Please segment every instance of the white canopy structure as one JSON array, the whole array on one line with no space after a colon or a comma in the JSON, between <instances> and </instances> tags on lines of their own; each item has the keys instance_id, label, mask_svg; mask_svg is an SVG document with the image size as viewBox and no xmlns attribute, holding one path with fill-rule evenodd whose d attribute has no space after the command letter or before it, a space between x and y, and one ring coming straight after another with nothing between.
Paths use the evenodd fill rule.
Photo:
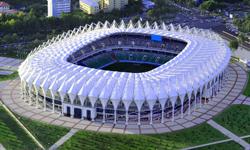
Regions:
<instances>
[{"instance_id":1,"label":"white canopy structure","mask_svg":"<svg viewBox=\"0 0 250 150\"><path fill-rule=\"evenodd\" d=\"M188 107L189 114L192 107L202 103L202 98L206 100L219 91L225 71L229 63L231 55L230 50L221 38L214 32L208 30L170 25L153 23L153 24L139 22L135 23L130 22L126 25L122 20L120 24L115 22L111 23L107 22L103 23L91 24L73 30L58 36L40 46L30 53L26 60L22 63L18 71L21 79L22 87L24 96L29 103L35 102L37 107L41 103L45 110L51 107L53 111L57 110L64 114L68 114L73 117L80 109L82 118L89 117L94 121L97 115L96 112L97 106L102 106L103 116L103 122L110 120L108 114L114 113L112 120L115 123L124 116L126 125L131 120L130 116L137 115L139 117L135 119L140 125L140 121L143 116L141 113L145 107L149 107L148 120L151 124L154 122L154 117L159 117L161 122L170 117L174 119L177 104L180 104L180 114L183 115L185 107L184 102ZM81 66L68 62L67 58L73 53L92 42L115 33L129 33L154 34L175 39L178 39L187 43L186 47L175 57L166 63L150 71L141 73L133 73L102 70ZM138 110L133 113L129 108L135 106ZM124 107L125 113L116 113ZM172 108L169 114L166 108ZM159 110L160 115L156 115ZM186 104L185 98L188 100Z\"/></svg>"}]
</instances>

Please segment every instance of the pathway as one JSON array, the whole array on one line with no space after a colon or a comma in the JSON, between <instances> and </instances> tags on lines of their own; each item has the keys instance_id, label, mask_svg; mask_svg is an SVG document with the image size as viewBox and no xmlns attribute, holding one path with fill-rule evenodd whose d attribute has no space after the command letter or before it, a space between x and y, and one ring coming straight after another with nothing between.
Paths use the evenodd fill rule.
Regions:
<instances>
[{"instance_id":1,"label":"pathway","mask_svg":"<svg viewBox=\"0 0 250 150\"><path fill-rule=\"evenodd\" d=\"M231 141L234 141L231 139L227 139L225 140L221 140L209 143L199 145L185 148L181 150L191 150L200 148L212 145L224 143ZM248 138L250 137L250 135L245 135L247 136L242 136L240 137L241 139Z\"/></svg>"},{"instance_id":2,"label":"pathway","mask_svg":"<svg viewBox=\"0 0 250 150\"><path fill-rule=\"evenodd\" d=\"M17 70L20 65L21 64L23 60L13 58L1 57L0 58L0 69L15 70Z\"/></svg>"},{"instance_id":3,"label":"pathway","mask_svg":"<svg viewBox=\"0 0 250 150\"><path fill-rule=\"evenodd\" d=\"M83 120L62 116L59 114L53 113L48 111L44 112L42 108L36 108L35 106L31 106L26 103L21 99L20 90L20 79L14 80L2 89L0 91L0 96L4 104L5 104L14 112L18 114L28 118L45 122L50 124L63 126L71 128L87 130L102 132L123 133L128 134L148 134L163 133L170 132L192 127L196 125L200 124L209 120L234 102L238 98L242 91L247 80L247 74L241 66L237 64L231 64L229 68L228 67L229 73L228 78L225 82L223 89L219 92L217 96L213 98L206 104L201 107L197 107L193 112L189 115L185 113L184 117L177 116L174 122L171 121L171 119L166 119L166 122L162 123L154 122L154 124L150 125L147 123L142 122L142 124L138 125L134 123L130 123L127 125L120 123L113 125L112 123L92 122L87 120Z\"/></svg>"},{"instance_id":4,"label":"pathway","mask_svg":"<svg viewBox=\"0 0 250 150\"><path fill-rule=\"evenodd\" d=\"M230 138L239 144L247 150L250 150L250 145L245 141L236 135L225 128L214 121L212 120L208 120L210 121L206 122L214 128L218 130L222 133Z\"/></svg>"},{"instance_id":5,"label":"pathway","mask_svg":"<svg viewBox=\"0 0 250 150\"><path fill-rule=\"evenodd\" d=\"M14 114L10 111L8 107L4 106L6 105L4 104L0 101L0 106L1 106L8 112L6 113L10 113L9 114L18 124L27 134L31 137L34 141L41 149L45 150L45 149L41 143L37 140L35 136L33 136L33 134L19 121Z\"/></svg>"},{"instance_id":6,"label":"pathway","mask_svg":"<svg viewBox=\"0 0 250 150\"><path fill-rule=\"evenodd\" d=\"M0 150L6 150L4 146L1 144L0 145Z\"/></svg>"},{"instance_id":7,"label":"pathway","mask_svg":"<svg viewBox=\"0 0 250 150\"><path fill-rule=\"evenodd\" d=\"M73 136L78 130L79 129L72 129L64 136L60 138L62 139L60 139L54 144L48 149L50 150L55 150L59 147L65 142Z\"/></svg>"},{"instance_id":8,"label":"pathway","mask_svg":"<svg viewBox=\"0 0 250 150\"><path fill-rule=\"evenodd\" d=\"M250 97L247 97L243 95L241 95L232 103L235 104L240 104L249 105L250 107Z\"/></svg>"}]
</instances>

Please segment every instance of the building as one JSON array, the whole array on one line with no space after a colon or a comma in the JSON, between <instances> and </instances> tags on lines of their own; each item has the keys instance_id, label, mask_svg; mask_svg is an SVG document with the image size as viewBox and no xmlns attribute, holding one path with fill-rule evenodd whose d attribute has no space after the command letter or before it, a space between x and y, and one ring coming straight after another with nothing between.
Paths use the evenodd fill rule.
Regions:
<instances>
[{"instance_id":1,"label":"building","mask_svg":"<svg viewBox=\"0 0 250 150\"><path fill-rule=\"evenodd\" d=\"M0 15L4 14L9 15L15 14L19 12L20 11L18 11L14 9L10 9L10 5L8 3L4 2L0 2Z\"/></svg>"},{"instance_id":2,"label":"building","mask_svg":"<svg viewBox=\"0 0 250 150\"><path fill-rule=\"evenodd\" d=\"M122 9L128 4L128 0L81 0L79 1L80 5L80 9L89 14L94 14L102 10L102 11L106 12L110 12L115 9L117 10L121 10Z\"/></svg>"},{"instance_id":3,"label":"building","mask_svg":"<svg viewBox=\"0 0 250 150\"><path fill-rule=\"evenodd\" d=\"M211 100L223 87L228 65L230 61L231 52L224 40L218 35L212 31L200 29L155 23L151 24L147 21L144 25L139 21L135 23L130 22L126 25L122 20L120 24L115 22L111 23L107 22L87 25L61 35L41 46L31 53L21 65L18 70L21 81L21 88L24 101L39 108L75 118L84 119L93 121L124 124L136 123L151 124L173 120L177 117L189 114L197 108ZM104 70L103 68L117 61L130 63L149 64L157 66L154 69L146 72L133 72Z\"/></svg>"},{"instance_id":4,"label":"building","mask_svg":"<svg viewBox=\"0 0 250 150\"><path fill-rule=\"evenodd\" d=\"M59 16L63 13L67 13L71 12L71 0L48 0L48 17L61 17Z\"/></svg>"},{"instance_id":5,"label":"building","mask_svg":"<svg viewBox=\"0 0 250 150\"><path fill-rule=\"evenodd\" d=\"M121 10L123 8L128 4L128 0L102 0L101 3L101 7L105 12L109 12L115 9L117 10Z\"/></svg>"},{"instance_id":6,"label":"building","mask_svg":"<svg viewBox=\"0 0 250 150\"><path fill-rule=\"evenodd\" d=\"M4 2L1 2L0 0L0 13L2 13L6 12L10 10L10 5L8 3Z\"/></svg>"},{"instance_id":7,"label":"building","mask_svg":"<svg viewBox=\"0 0 250 150\"><path fill-rule=\"evenodd\" d=\"M88 14L95 14L99 12L99 5L97 1L93 0L81 0L79 1L80 9L82 10Z\"/></svg>"}]
</instances>

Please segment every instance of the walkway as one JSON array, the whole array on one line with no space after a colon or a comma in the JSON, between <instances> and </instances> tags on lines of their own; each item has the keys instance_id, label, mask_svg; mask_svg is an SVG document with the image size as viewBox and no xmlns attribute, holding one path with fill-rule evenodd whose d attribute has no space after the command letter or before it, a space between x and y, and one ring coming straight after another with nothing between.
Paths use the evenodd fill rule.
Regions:
<instances>
[{"instance_id":1,"label":"walkway","mask_svg":"<svg viewBox=\"0 0 250 150\"><path fill-rule=\"evenodd\" d=\"M250 145L245 141L236 135L225 128L214 121L212 120L208 120L210 121L206 122L214 128L218 130L222 133L230 138L239 144L247 150L250 150Z\"/></svg>"},{"instance_id":2,"label":"walkway","mask_svg":"<svg viewBox=\"0 0 250 150\"><path fill-rule=\"evenodd\" d=\"M6 150L4 146L1 144L0 145L0 150Z\"/></svg>"},{"instance_id":3,"label":"walkway","mask_svg":"<svg viewBox=\"0 0 250 150\"><path fill-rule=\"evenodd\" d=\"M41 149L45 150L45 149L42 144L38 141L34 135L21 123L16 117L9 109L9 108L4 105L6 104L3 104L0 100L0 106L1 106L5 109L8 114L9 112L9 114L17 123L33 140Z\"/></svg>"},{"instance_id":4,"label":"walkway","mask_svg":"<svg viewBox=\"0 0 250 150\"><path fill-rule=\"evenodd\" d=\"M243 95L241 95L232 103L235 104L240 104L249 105L250 107L250 97L247 97Z\"/></svg>"},{"instance_id":5,"label":"walkway","mask_svg":"<svg viewBox=\"0 0 250 150\"><path fill-rule=\"evenodd\" d=\"M209 143L199 145L191 147L188 147L181 150L191 150L200 148L212 145L224 143L231 141L234 141L231 139L225 139L227 140L222 140ZM247 136L242 136L240 137L241 139L248 138L250 137L250 135L245 135Z\"/></svg>"},{"instance_id":6,"label":"walkway","mask_svg":"<svg viewBox=\"0 0 250 150\"><path fill-rule=\"evenodd\" d=\"M22 60L13 58L1 57L0 58L0 69L7 70L17 70L19 66L22 62Z\"/></svg>"},{"instance_id":7,"label":"walkway","mask_svg":"<svg viewBox=\"0 0 250 150\"><path fill-rule=\"evenodd\" d=\"M31 106L26 103L21 99L20 90L20 80L16 79L0 90L0 96L4 104L5 104L14 112L25 117L55 125L58 125L71 128L87 130L102 132L123 133L128 134L143 134L164 133L189 128L207 121L230 105L240 96L243 89L247 80L247 74L241 66L237 64L231 64L229 68L228 67L229 73L228 78L224 85L223 89L219 93L218 95L208 102L208 104L202 106L201 108L197 107L190 115L185 114L183 118L176 116L176 120L172 123L171 119L167 119L163 124L154 122L154 124L150 125L143 122L142 121L142 125L138 125L135 123L130 123L129 125L119 124L114 125L111 123L93 122L85 120L76 119L63 116L50 112L45 112L40 108L35 108L35 106Z\"/></svg>"},{"instance_id":8,"label":"walkway","mask_svg":"<svg viewBox=\"0 0 250 150\"><path fill-rule=\"evenodd\" d=\"M73 136L78 130L79 129L71 129L67 134L60 139L48 149L51 150L55 150L59 147L65 142Z\"/></svg>"}]
</instances>

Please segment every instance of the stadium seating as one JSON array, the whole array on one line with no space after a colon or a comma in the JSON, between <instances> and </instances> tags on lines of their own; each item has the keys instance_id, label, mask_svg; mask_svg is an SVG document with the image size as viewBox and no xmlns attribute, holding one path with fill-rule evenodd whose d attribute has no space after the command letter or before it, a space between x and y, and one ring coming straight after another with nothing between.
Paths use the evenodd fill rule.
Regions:
<instances>
[{"instance_id":1,"label":"stadium seating","mask_svg":"<svg viewBox=\"0 0 250 150\"><path fill-rule=\"evenodd\" d=\"M186 45L186 43L180 41L168 39L164 37L163 38L162 42L154 41L151 40L150 35L145 35L127 34L121 33L123 34L114 34L103 38L89 44L85 46L79 50L75 52L67 59L69 62L73 62L79 65L86 66L93 68L101 68L107 65L107 64L111 64L115 62L123 61L123 62L127 61L143 63L148 63L160 65L168 61L173 58L176 54L170 54L167 52L172 51L176 53L180 52ZM107 52L104 50L99 53L95 53L94 51L99 51L103 49L113 49ZM159 49L163 53L159 53L149 48ZM119 46L124 47L129 47L125 50L119 49ZM147 50L142 48L148 48Z\"/></svg>"},{"instance_id":2,"label":"stadium seating","mask_svg":"<svg viewBox=\"0 0 250 150\"><path fill-rule=\"evenodd\" d=\"M82 57L83 54L87 54L95 50L103 49L111 47L123 46L134 47L135 47L156 48L164 51L164 50L177 52L177 53L181 51L186 45L186 43L180 41L168 39L164 37L162 42L152 41L150 37L150 35L133 35L127 34L121 33L123 34L116 34L100 39L85 46L79 50L73 53L71 57L68 58L68 61L71 62L77 60ZM123 54L119 54L119 59L124 60L130 59L125 56ZM139 60L143 60L140 58L133 58L133 60L135 61ZM153 59L149 61L154 62L156 58L150 58ZM137 57L138 56L133 54L133 57ZM157 61L163 62L161 60L161 59Z\"/></svg>"}]
</instances>

